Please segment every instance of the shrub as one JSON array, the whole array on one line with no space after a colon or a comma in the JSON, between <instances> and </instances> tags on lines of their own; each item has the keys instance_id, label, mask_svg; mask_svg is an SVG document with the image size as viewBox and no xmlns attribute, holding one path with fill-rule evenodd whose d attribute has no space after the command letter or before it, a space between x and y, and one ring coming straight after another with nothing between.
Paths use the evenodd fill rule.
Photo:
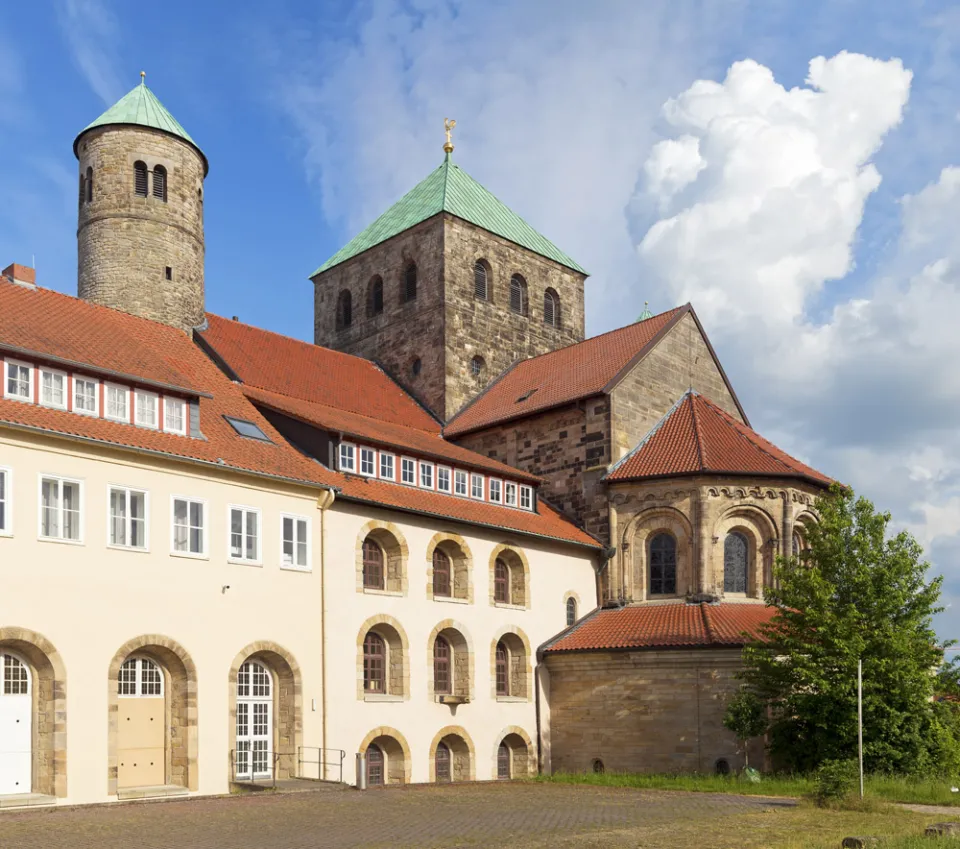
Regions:
<instances>
[{"instance_id":1,"label":"shrub","mask_svg":"<svg viewBox=\"0 0 960 849\"><path fill-rule=\"evenodd\" d=\"M842 804L849 800L857 786L859 777L858 762L851 760L828 760L823 762L816 772L815 802L821 807L833 804Z\"/></svg>"}]
</instances>

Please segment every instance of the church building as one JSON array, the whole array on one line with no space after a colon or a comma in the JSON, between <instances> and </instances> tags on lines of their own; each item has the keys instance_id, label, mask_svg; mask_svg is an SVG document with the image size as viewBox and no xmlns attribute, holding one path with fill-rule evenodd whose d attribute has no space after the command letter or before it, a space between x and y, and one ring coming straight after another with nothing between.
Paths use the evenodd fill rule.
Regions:
<instances>
[{"instance_id":1,"label":"church building","mask_svg":"<svg viewBox=\"0 0 960 849\"><path fill-rule=\"evenodd\" d=\"M203 150L142 82L79 134L73 146L78 163L78 298L45 289L32 268L13 263L3 271L0 286L0 808L206 794L297 780L382 784L523 778L555 769L710 770L739 766L743 756L720 722L745 640L770 616L761 599L775 559L801 547L816 497L831 481L755 434L690 304L585 340L585 270L458 167L449 135L439 167L314 272L314 343L302 342L205 311L204 202L210 164Z\"/></svg>"}]
</instances>

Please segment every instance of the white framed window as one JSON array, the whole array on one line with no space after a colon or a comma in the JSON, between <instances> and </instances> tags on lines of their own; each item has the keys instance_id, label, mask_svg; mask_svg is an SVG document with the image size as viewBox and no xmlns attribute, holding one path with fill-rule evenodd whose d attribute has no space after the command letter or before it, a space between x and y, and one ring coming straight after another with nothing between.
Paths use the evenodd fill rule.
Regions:
<instances>
[{"instance_id":1,"label":"white framed window","mask_svg":"<svg viewBox=\"0 0 960 849\"><path fill-rule=\"evenodd\" d=\"M471 498L483 500L485 496L484 489L484 476L476 474L471 474L471 490L470 492Z\"/></svg>"},{"instance_id":2,"label":"white framed window","mask_svg":"<svg viewBox=\"0 0 960 849\"><path fill-rule=\"evenodd\" d=\"M405 457L401 457L401 482L405 484L416 485L416 463L413 459Z\"/></svg>"},{"instance_id":3,"label":"white framed window","mask_svg":"<svg viewBox=\"0 0 960 849\"><path fill-rule=\"evenodd\" d=\"M0 536L8 536L12 535L12 471L8 468L0 467Z\"/></svg>"},{"instance_id":4,"label":"white framed window","mask_svg":"<svg viewBox=\"0 0 960 849\"><path fill-rule=\"evenodd\" d=\"M171 551L174 555L193 557L207 557L208 548L207 504L205 500L176 496L172 496L172 530Z\"/></svg>"},{"instance_id":5,"label":"white framed window","mask_svg":"<svg viewBox=\"0 0 960 849\"><path fill-rule=\"evenodd\" d=\"M147 535L148 495L146 491L111 485L108 489L109 512L108 517L108 546L113 547L147 550L148 546Z\"/></svg>"},{"instance_id":6,"label":"white framed window","mask_svg":"<svg viewBox=\"0 0 960 849\"><path fill-rule=\"evenodd\" d=\"M420 470L420 484L421 488L434 489L434 464L430 463L420 462L419 466Z\"/></svg>"},{"instance_id":7,"label":"white framed window","mask_svg":"<svg viewBox=\"0 0 960 849\"><path fill-rule=\"evenodd\" d=\"M449 493L451 492L452 482L451 477L452 471L449 467L437 466L437 489L442 492Z\"/></svg>"},{"instance_id":8,"label":"white framed window","mask_svg":"<svg viewBox=\"0 0 960 849\"><path fill-rule=\"evenodd\" d=\"M517 484L510 482L505 482L504 487L504 502L507 506L516 507L517 505Z\"/></svg>"},{"instance_id":9,"label":"white framed window","mask_svg":"<svg viewBox=\"0 0 960 849\"><path fill-rule=\"evenodd\" d=\"M40 486L39 537L43 539L82 543L82 482L55 476L40 475Z\"/></svg>"},{"instance_id":10,"label":"white framed window","mask_svg":"<svg viewBox=\"0 0 960 849\"><path fill-rule=\"evenodd\" d=\"M339 448L339 467L340 471L352 472L356 471L356 448L352 443L341 442Z\"/></svg>"},{"instance_id":11,"label":"white framed window","mask_svg":"<svg viewBox=\"0 0 960 849\"><path fill-rule=\"evenodd\" d=\"M4 386L4 397L29 402L33 402L33 368L28 363L7 359L5 363Z\"/></svg>"},{"instance_id":12,"label":"white framed window","mask_svg":"<svg viewBox=\"0 0 960 849\"><path fill-rule=\"evenodd\" d=\"M454 477L454 494L459 496L466 497L468 493L468 477L466 472L462 470L455 470Z\"/></svg>"},{"instance_id":13,"label":"white framed window","mask_svg":"<svg viewBox=\"0 0 960 849\"><path fill-rule=\"evenodd\" d=\"M129 390L125 387L113 384L105 384L105 414L106 418L118 421L126 422L130 422L129 403Z\"/></svg>"},{"instance_id":14,"label":"white framed window","mask_svg":"<svg viewBox=\"0 0 960 849\"><path fill-rule=\"evenodd\" d=\"M163 398L164 420L163 427L164 431L181 435L186 435L186 403L181 399L166 396Z\"/></svg>"},{"instance_id":15,"label":"white framed window","mask_svg":"<svg viewBox=\"0 0 960 849\"><path fill-rule=\"evenodd\" d=\"M370 476L375 476L376 472L376 453L372 448L362 447L359 450L359 471L361 475Z\"/></svg>"},{"instance_id":16,"label":"white framed window","mask_svg":"<svg viewBox=\"0 0 960 849\"><path fill-rule=\"evenodd\" d=\"M67 375L63 372L42 368L40 368L40 403L45 406L53 407L59 409L67 409Z\"/></svg>"},{"instance_id":17,"label":"white framed window","mask_svg":"<svg viewBox=\"0 0 960 849\"><path fill-rule=\"evenodd\" d=\"M310 528L309 521L306 517L288 514L281 514L282 533L281 538L281 568L294 569L310 571L311 567L310 554Z\"/></svg>"},{"instance_id":18,"label":"white framed window","mask_svg":"<svg viewBox=\"0 0 960 849\"><path fill-rule=\"evenodd\" d=\"M73 375L73 411L81 414L99 416L99 384L97 380Z\"/></svg>"},{"instance_id":19,"label":"white framed window","mask_svg":"<svg viewBox=\"0 0 960 849\"><path fill-rule=\"evenodd\" d=\"M135 424L139 426L155 429L159 428L159 396L154 393L141 390L135 390Z\"/></svg>"},{"instance_id":20,"label":"white framed window","mask_svg":"<svg viewBox=\"0 0 960 849\"><path fill-rule=\"evenodd\" d=\"M379 478L395 481L396 479L395 454L380 452L379 459Z\"/></svg>"},{"instance_id":21,"label":"white framed window","mask_svg":"<svg viewBox=\"0 0 960 849\"><path fill-rule=\"evenodd\" d=\"M502 503L502 480L491 478L489 480L489 500L494 503Z\"/></svg>"},{"instance_id":22,"label":"white framed window","mask_svg":"<svg viewBox=\"0 0 960 849\"><path fill-rule=\"evenodd\" d=\"M523 485L519 486L519 505L521 509L528 510L533 510L533 492L532 487Z\"/></svg>"},{"instance_id":23,"label":"white framed window","mask_svg":"<svg viewBox=\"0 0 960 849\"><path fill-rule=\"evenodd\" d=\"M261 552L261 513L259 509L242 506L230 505L228 509L228 561L257 564L262 563Z\"/></svg>"},{"instance_id":24,"label":"white framed window","mask_svg":"<svg viewBox=\"0 0 960 849\"><path fill-rule=\"evenodd\" d=\"M163 676L158 665L152 659L135 657L126 659L120 669L118 676L118 697L158 697L163 695Z\"/></svg>"}]
</instances>

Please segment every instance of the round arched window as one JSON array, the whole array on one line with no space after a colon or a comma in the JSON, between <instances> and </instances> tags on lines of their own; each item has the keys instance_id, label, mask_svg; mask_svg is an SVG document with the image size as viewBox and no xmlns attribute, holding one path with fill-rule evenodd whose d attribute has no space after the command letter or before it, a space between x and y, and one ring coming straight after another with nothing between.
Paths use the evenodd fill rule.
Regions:
<instances>
[{"instance_id":1,"label":"round arched window","mask_svg":"<svg viewBox=\"0 0 960 849\"><path fill-rule=\"evenodd\" d=\"M411 372L414 377L416 377L420 375L422 368L422 363L420 358L415 358L411 365Z\"/></svg>"},{"instance_id":2,"label":"round arched window","mask_svg":"<svg viewBox=\"0 0 960 849\"><path fill-rule=\"evenodd\" d=\"M605 771L605 767L603 761L600 759L594 759L592 765L592 769L595 774L603 774Z\"/></svg>"},{"instance_id":3,"label":"round arched window","mask_svg":"<svg viewBox=\"0 0 960 849\"><path fill-rule=\"evenodd\" d=\"M747 575L748 543L746 537L740 532L730 532L726 537L724 544L724 593L745 593L747 589Z\"/></svg>"},{"instance_id":4,"label":"round arched window","mask_svg":"<svg viewBox=\"0 0 960 849\"><path fill-rule=\"evenodd\" d=\"M577 607L576 600L572 597L567 599L566 604L566 623L568 627L574 625L577 619Z\"/></svg>"}]
</instances>

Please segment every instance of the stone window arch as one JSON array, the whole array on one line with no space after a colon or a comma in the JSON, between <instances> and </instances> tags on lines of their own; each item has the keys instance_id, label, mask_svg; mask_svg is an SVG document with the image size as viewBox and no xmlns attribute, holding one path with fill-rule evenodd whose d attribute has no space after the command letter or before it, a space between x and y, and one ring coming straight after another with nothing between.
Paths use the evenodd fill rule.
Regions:
<instances>
[{"instance_id":1,"label":"stone window arch","mask_svg":"<svg viewBox=\"0 0 960 849\"><path fill-rule=\"evenodd\" d=\"M490 602L494 605L504 605L530 607L530 597L529 564L522 550L504 544L496 547L491 556L489 569L490 579Z\"/></svg>"},{"instance_id":2,"label":"stone window arch","mask_svg":"<svg viewBox=\"0 0 960 849\"><path fill-rule=\"evenodd\" d=\"M339 292L337 301L336 312L336 329L339 331L349 328L352 324L353 319L352 310L352 294L348 289L344 289Z\"/></svg>"},{"instance_id":3,"label":"stone window arch","mask_svg":"<svg viewBox=\"0 0 960 849\"><path fill-rule=\"evenodd\" d=\"M153 197L165 202L167 201L167 172L165 167L161 165L155 165L153 172L153 178L152 191Z\"/></svg>"},{"instance_id":4,"label":"stone window arch","mask_svg":"<svg viewBox=\"0 0 960 849\"><path fill-rule=\"evenodd\" d=\"M523 276L519 274L512 274L510 281L510 307L511 311L517 314L526 316L528 313L528 306L527 283Z\"/></svg>"},{"instance_id":5,"label":"stone window arch","mask_svg":"<svg viewBox=\"0 0 960 849\"><path fill-rule=\"evenodd\" d=\"M430 743L430 781L439 783L475 780L475 748L471 737L463 727L451 725L440 729Z\"/></svg>"},{"instance_id":6,"label":"stone window arch","mask_svg":"<svg viewBox=\"0 0 960 849\"><path fill-rule=\"evenodd\" d=\"M649 568L648 581L650 595L666 595L671 596L677 594L677 541L670 533L659 532L650 539L648 557Z\"/></svg>"},{"instance_id":7,"label":"stone window arch","mask_svg":"<svg viewBox=\"0 0 960 849\"><path fill-rule=\"evenodd\" d=\"M427 668L432 670L428 684L428 698L432 700L444 695L444 701L453 704L472 701L474 697L473 687L474 671L474 653L472 643L464 626L452 619L445 619L436 625L428 637L427 646Z\"/></svg>"},{"instance_id":8,"label":"stone window arch","mask_svg":"<svg viewBox=\"0 0 960 849\"><path fill-rule=\"evenodd\" d=\"M384 614L378 614L365 622L357 634L357 696L359 700L401 700L409 697L409 682L408 643L406 634L399 622Z\"/></svg>"},{"instance_id":9,"label":"stone window arch","mask_svg":"<svg viewBox=\"0 0 960 849\"><path fill-rule=\"evenodd\" d=\"M711 559L712 579L713 592L757 598L762 596L763 587L772 581L773 562L779 546L776 523L766 511L749 504L739 504L728 509L720 518L715 526ZM733 569L740 569L745 550L746 560L746 577L745 582L739 577L733 578ZM731 578L727 580L728 562L731 570ZM734 590L734 586L746 588Z\"/></svg>"},{"instance_id":10,"label":"stone window arch","mask_svg":"<svg viewBox=\"0 0 960 849\"><path fill-rule=\"evenodd\" d=\"M408 303L414 301L417 297L418 274L416 262L410 260L404 268L401 291L401 303Z\"/></svg>"},{"instance_id":11,"label":"stone window arch","mask_svg":"<svg viewBox=\"0 0 960 849\"><path fill-rule=\"evenodd\" d=\"M404 736L394 728L387 726L380 726L369 732L359 745L358 751L367 756L373 750L375 764L379 761L383 784L403 784L411 782L411 764L410 749ZM368 786L379 786L370 782L370 761L367 757L367 770Z\"/></svg>"},{"instance_id":12,"label":"stone window arch","mask_svg":"<svg viewBox=\"0 0 960 849\"><path fill-rule=\"evenodd\" d=\"M532 673L530 644L525 634L518 628L511 626L500 632L491 642L491 689L493 698L502 701L519 700L528 701L532 694Z\"/></svg>"},{"instance_id":13,"label":"stone window arch","mask_svg":"<svg viewBox=\"0 0 960 849\"><path fill-rule=\"evenodd\" d=\"M473 602L473 590L471 578L472 564L472 554L465 540L461 536L454 534L436 533L427 546L427 599L438 600L454 599ZM443 567L445 558L449 568L449 590L444 594L444 582L441 575L439 582L435 567L438 561Z\"/></svg>"},{"instance_id":14,"label":"stone window arch","mask_svg":"<svg viewBox=\"0 0 960 849\"><path fill-rule=\"evenodd\" d=\"M377 520L371 520L360 529L356 542L356 592L384 592L400 595L407 593L407 572L408 550L407 544L400 530L394 523ZM367 585L367 578L371 576L373 569L372 562L376 556L374 546L382 552L383 572L382 587Z\"/></svg>"},{"instance_id":15,"label":"stone window arch","mask_svg":"<svg viewBox=\"0 0 960 849\"><path fill-rule=\"evenodd\" d=\"M368 285L367 298L367 313L368 317L373 317L382 314L384 309L383 286L383 281L380 275L375 275L370 281Z\"/></svg>"},{"instance_id":16,"label":"stone window arch","mask_svg":"<svg viewBox=\"0 0 960 849\"><path fill-rule=\"evenodd\" d=\"M382 548L372 536L368 536L363 543L363 586L367 589L385 589L384 580L385 573L384 566L385 556Z\"/></svg>"},{"instance_id":17,"label":"stone window arch","mask_svg":"<svg viewBox=\"0 0 960 849\"><path fill-rule=\"evenodd\" d=\"M507 726L496 737L493 775L498 779L503 780L527 778L536 775L537 769L535 748L529 735L521 728L517 726Z\"/></svg>"},{"instance_id":18,"label":"stone window arch","mask_svg":"<svg viewBox=\"0 0 960 849\"><path fill-rule=\"evenodd\" d=\"M482 259L477 259L474 265L474 295L477 300L492 301L491 292L491 288L492 276L490 272L490 267L486 260Z\"/></svg>"},{"instance_id":19,"label":"stone window arch","mask_svg":"<svg viewBox=\"0 0 960 849\"><path fill-rule=\"evenodd\" d=\"M371 743L367 748L366 755L367 787L382 786L386 783L385 764L385 756L383 750L375 743Z\"/></svg>"},{"instance_id":20,"label":"stone window arch","mask_svg":"<svg viewBox=\"0 0 960 849\"><path fill-rule=\"evenodd\" d=\"M566 626L569 627L573 626L576 622L578 617L577 604L576 599L570 597L566 599L565 608L565 618Z\"/></svg>"},{"instance_id":21,"label":"stone window arch","mask_svg":"<svg viewBox=\"0 0 960 849\"><path fill-rule=\"evenodd\" d=\"M544 324L557 328L561 327L560 298L554 289L548 287L544 294L543 318Z\"/></svg>"},{"instance_id":22,"label":"stone window arch","mask_svg":"<svg viewBox=\"0 0 960 849\"><path fill-rule=\"evenodd\" d=\"M448 597L452 596L452 566L450 557L439 547L434 550L432 559L433 579L433 593L434 597Z\"/></svg>"},{"instance_id":23,"label":"stone window arch","mask_svg":"<svg viewBox=\"0 0 960 849\"><path fill-rule=\"evenodd\" d=\"M146 198L148 194L148 172L147 165L142 161L138 160L133 164L134 188L135 196Z\"/></svg>"},{"instance_id":24,"label":"stone window arch","mask_svg":"<svg viewBox=\"0 0 960 849\"><path fill-rule=\"evenodd\" d=\"M667 534L675 541L676 581L675 595L681 596L697 589L698 583L692 549L693 532L690 522L686 515L675 507L657 506L641 511L627 525L621 538L621 552L616 556L625 558L625 596L639 602L651 597L650 587L651 567L651 541L660 534Z\"/></svg>"}]
</instances>

